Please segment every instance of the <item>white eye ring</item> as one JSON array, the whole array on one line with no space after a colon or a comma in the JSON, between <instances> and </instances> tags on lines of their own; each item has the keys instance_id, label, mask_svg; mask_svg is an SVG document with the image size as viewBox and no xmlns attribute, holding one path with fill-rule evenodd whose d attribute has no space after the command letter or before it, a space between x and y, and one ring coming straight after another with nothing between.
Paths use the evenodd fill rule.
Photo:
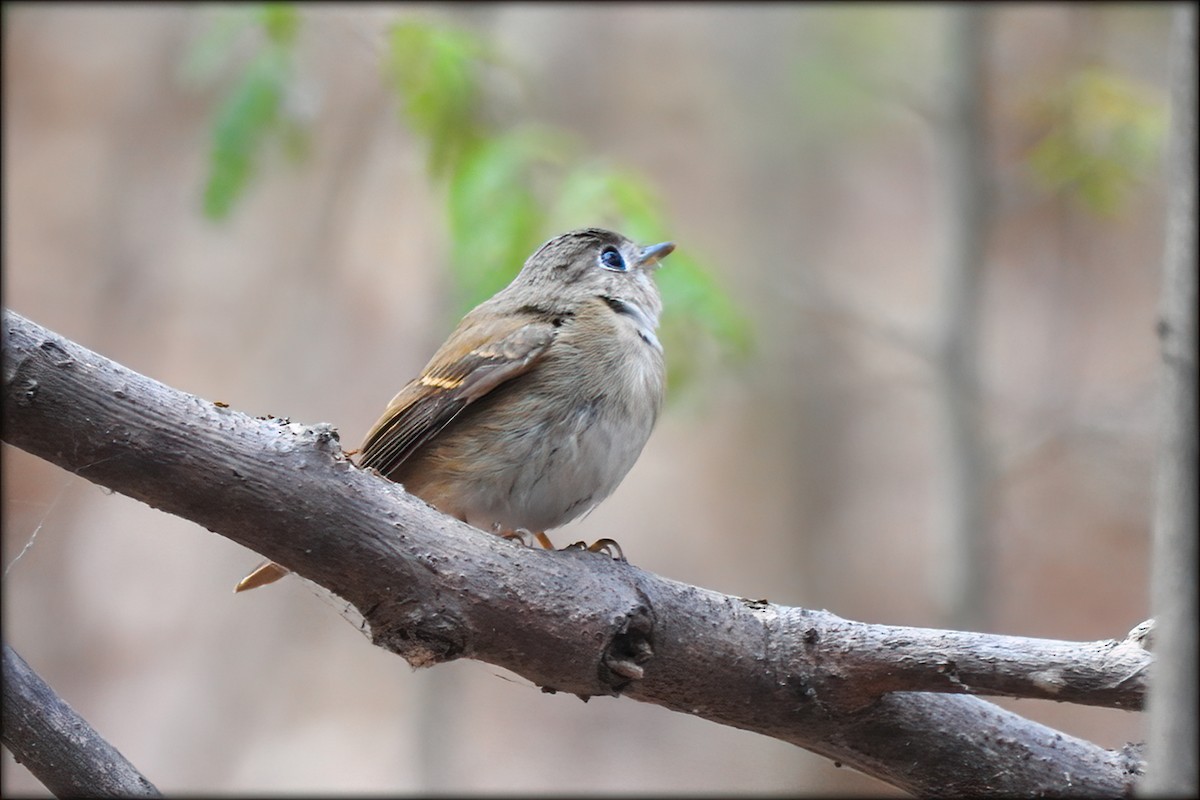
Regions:
<instances>
[{"instance_id":1,"label":"white eye ring","mask_svg":"<svg viewBox=\"0 0 1200 800\"><path fill-rule=\"evenodd\" d=\"M610 245L605 247L601 252L598 258L600 266L611 271L622 272L628 271L628 265L618 249Z\"/></svg>"}]
</instances>

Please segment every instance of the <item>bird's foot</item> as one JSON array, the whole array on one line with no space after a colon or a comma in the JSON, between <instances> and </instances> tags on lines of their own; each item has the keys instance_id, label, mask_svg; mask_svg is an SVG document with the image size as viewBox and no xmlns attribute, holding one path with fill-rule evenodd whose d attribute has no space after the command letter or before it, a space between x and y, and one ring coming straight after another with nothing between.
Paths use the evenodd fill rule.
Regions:
<instances>
[{"instance_id":1,"label":"bird's foot","mask_svg":"<svg viewBox=\"0 0 1200 800\"><path fill-rule=\"evenodd\" d=\"M535 532L522 528L511 530L499 532L502 537L509 540L516 540L529 547L533 547L535 542L541 545L544 549L551 550L556 549L551 541L545 533L540 531Z\"/></svg>"},{"instance_id":2,"label":"bird's foot","mask_svg":"<svg viewBox=\"0 0 1200 800\"><path fill-rule=\"evenodd\" d=\"M589 545L582 541L574 543L563 548L565 550L585 550L589 552L603 552L618 561L626 562L627 560L623 553L622 549L616 541L610 538L602 538Z\"/></svg>"}]
</instances>

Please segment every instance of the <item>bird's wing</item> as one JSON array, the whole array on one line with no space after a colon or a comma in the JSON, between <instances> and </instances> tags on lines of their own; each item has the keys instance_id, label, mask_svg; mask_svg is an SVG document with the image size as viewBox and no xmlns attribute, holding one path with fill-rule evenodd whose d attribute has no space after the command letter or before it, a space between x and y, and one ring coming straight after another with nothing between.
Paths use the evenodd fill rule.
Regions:
<instances>
[{"instance_id":1,"label":"bird's wing","mask_svg":"<svg viewBox=\"0 0 1200 800\"><path fill-rule=\"evenodd\" d=\"M460 326L420 375L400 391L366 437L359 462L362 467L375 469L386 476L395 470L421 446L443 429L466 407L500 385L526 372L546 353L557 331L553 323L508 317Z\"/></svg>"}]
</instances>

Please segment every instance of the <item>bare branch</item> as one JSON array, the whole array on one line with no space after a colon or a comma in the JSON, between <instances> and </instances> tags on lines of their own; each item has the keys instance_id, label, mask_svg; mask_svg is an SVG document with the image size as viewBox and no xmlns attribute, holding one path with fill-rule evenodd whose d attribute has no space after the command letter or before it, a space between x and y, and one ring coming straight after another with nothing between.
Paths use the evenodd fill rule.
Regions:
<instances>
[{"instance_id":1,"label":"bare branch","mask_svg":"<svg viewBox=\"0 0 1200 800\"><path fill-rule=\"evenodd\" d=\"M157 789L130 763L47 685L9 645L4 644L3 741L19 763L24 764L56 797L162 797Z\"/></svg>"},{"instance_id":2,"label":"bare branch","mask_svg":"<svg viewBox=\"0 0 1200 800\"><path fill-rule=\"evenodd\" d=\"M342 454L333 428L256 419L164 386L57 336L12 312L5 312L4 439L91 480L198 523L263 554L349 600L367 619L374 642L421 666L465 656L508 668L545 688L582 695L619 694L788 741L851 765L902 788L928 795L998 794L1115 795L1128 791L1138 759L1054 731L973 697L888 690L983 691L1137 707L1150 657L1137 647L1110 643L1086 645L865 625L829 614L737 598L670 581L596 553L536 551L485 533L442 515L394 484L354 467Z\"/></svg>"},{"instance_id":3,"label":"bare branch","mask_svg":"<svg viewBox=\"0 0 1200 800\"><path fill-rule=\"evenodd\" d=\"M1150 657L1134 639L1082 643L1010 636L868 624L844 620L824 612L788 609L811 616L805 636L819 636L824 643L821 659L825 668L836 672L846 683L842 690L853 708L853 697L867 704L888 691L915 691L1037 698L1116 708L1141 709L1145 697Z\"/></svg>"}]
</instances>

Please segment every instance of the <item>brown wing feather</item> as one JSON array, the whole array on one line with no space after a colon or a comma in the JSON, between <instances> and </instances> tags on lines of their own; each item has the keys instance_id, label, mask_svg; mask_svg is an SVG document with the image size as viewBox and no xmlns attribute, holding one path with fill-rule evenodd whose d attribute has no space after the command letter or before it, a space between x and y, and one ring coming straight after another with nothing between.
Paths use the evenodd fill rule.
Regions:
<instances>
[{"instance_id":1,"label":"brown wing feather","mask_svg":"<svg viewBox=\"0 0 1200 800\"><path fill-rule=\"evenodd\" d=\"M359 462L361 466L373 468L386 475L394 471L420 447L444 428L468 405L503 383L527 371L546 352L556 333L556 327L548 322L530 322L528 318L509 318L463 324L449 339L419 377L404 387L366 437Z\"/></svg>"}]
</instances>

